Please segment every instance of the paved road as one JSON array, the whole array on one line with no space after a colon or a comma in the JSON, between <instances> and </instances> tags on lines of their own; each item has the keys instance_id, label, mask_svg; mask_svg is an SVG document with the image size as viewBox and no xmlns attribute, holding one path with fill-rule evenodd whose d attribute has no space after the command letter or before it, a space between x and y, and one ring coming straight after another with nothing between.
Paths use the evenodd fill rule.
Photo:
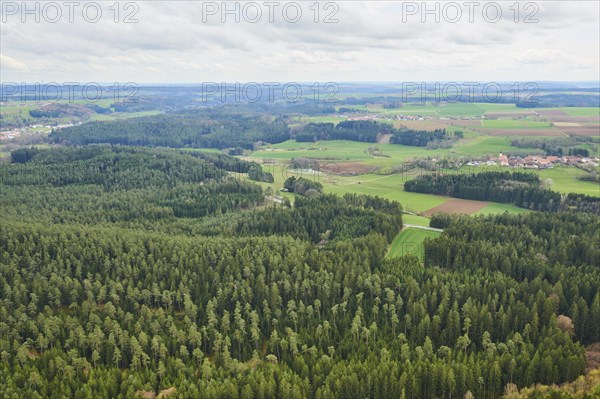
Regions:
<instances>
[{"instance_id":1,"label":"paved road","mask_svg":"<svg viewBox=\"0 0 600 399\"><path fill-rule=\"evenodd\" d=\"M414 228L426 230L439 232L443 232L443 229L435 228L426 226L422 226L409 224L405 224L403 225L403 229L406 228L410 228L408 227Z\"/></svg>"}]
</instances>

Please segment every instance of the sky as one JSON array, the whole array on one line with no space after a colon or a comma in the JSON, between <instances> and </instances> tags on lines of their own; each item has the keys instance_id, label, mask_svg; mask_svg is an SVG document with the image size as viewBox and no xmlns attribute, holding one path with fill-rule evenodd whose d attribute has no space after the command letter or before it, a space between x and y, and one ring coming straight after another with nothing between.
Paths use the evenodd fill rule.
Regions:
<instances>
[{"instance_id":1,"label":"sky","mask_svg":"<svg viewBox=\"0 0 600 399\"><path fill-rule=\"evenodd\" d=\"M28 13L23 9L21 1L1 1L0 76L2 82L121 82L152 83L247 82L454 81L595 81L600 80L600 10L598 1L556 1L520 2L517 22L514 1L480 2L472 9L464 2L428 2L426 7L433 12L427 15L422 2L378 1L320 1L315 7L312 0L295 2L227 2L228 15L222 2L150 1L118 2L116 8L113 1L83 2L68 7L64 2L27 2Z\"/></svg>"}]
</instances>

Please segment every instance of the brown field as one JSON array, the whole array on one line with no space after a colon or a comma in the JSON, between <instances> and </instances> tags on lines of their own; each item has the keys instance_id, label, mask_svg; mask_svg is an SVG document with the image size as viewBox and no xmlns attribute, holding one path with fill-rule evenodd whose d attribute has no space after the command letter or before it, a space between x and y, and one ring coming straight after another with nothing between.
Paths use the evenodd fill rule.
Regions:
<instances>
[{"instance_id":1,"label":"brown field","mask_svg":"<svg viewBox=\"0 0 600 399\"><path fill-rule=\"evenodd\" d=\"M476 212L481 209L490 204L489 202L485 201L479 201L462 199L452 198L442 204L423 212L423 216L430 216L436 213L463 214L471 214Z\"/></svg>"},{"instance_id":2,"label":"brown field","mask_svg":"<svg viewBox=\"0 0 600 399\"><path fill-rule=\"evenodd\" d=\"M428 130L443 129L447 127L450 121L437 120L409 121L401 120L397 120L393 122L393 127L399 128L403 126L409 129L422 130Z\"/></svg>"},{"instance_id":3,"label":"brown field","mask_svg":"<svg viewBox=\"0 0 600 399\"><path fill-rule=\"evenodd\" d=\"M559 110L538 110L540 111L536 111L536 113L542 116L549 117L559 117L566 116L568 117L569 115L563 111Z\"/></svg>"},{"instance_id":4,"label":"brown field","mask_svg":"<svg viewBox=\"0 0 600 399\"><path fill-rule=\"evenodd\" d=\"M595 124L600 123L600 116L551 116L553 117L546 117L553 122L576 123L593 123Z\"/></svg>"},{"instance_id":5,"label":"brown field","mask_svg":"<svg viewBox=\"0 0 600 399\"><path fill-rule=\"evenodd\" d=\"M322 163L320 166L320 170L324 173L331 173L344 175L345 174L364 174L371 173L377 170L378 167L371 166L363 164L362 162L355 161L353 162L340 162Z\"/></svg>"},{"instance_id":6,"label":"brown field","mask_svg":"<svg viewBox=\"0 0 600 399\"><path fill-rule=\"evenodd\" d=\"M561 128L562 127L574 127L581 126L581 124L580 123L570 122L553 122L554 126Z\"/></svg>"},{"instance_id":7,"label":"brown field","mask_svg":"<svg viewBox=\"0 0 600 399\"><path fill-rule=\"evenodd\" d=\"M517 117L517 118L531 115L535 115L535 113L529 110L524 110L521 112L510 111L504 112L495 112L485 113L484 115L489 118L505 118L510 117L508 118Z\"/></svg>"},{"instance_id":8,"label":"brown field","mask_svg":"<svg viewBox=\"0 0 600 399\"><path fill-rule=\"evenodd\" d=\"M578 126L560 127L560 130L569 135L593 136L600 136L600 125L586 125L588 126L581 125L583 126Z\"/></svg>"},{"instance_id":9,"label":"brown field","mask_svg":"<svg viewBox=\"0 0 600 399\"><path fill-rule=\"evenodd\" d=\"M492 136L543 136L547 137L560 136L564 136L564 134L561 130L555 129L487 129L483 130L477 130L481 133L488 134ZM564 130L565 128L561 128Z\"/></svg>"},{"instance_id":10,"label":"brown field","mask_svg":"<svg viewBox=\"0 0 600 399\"><path fill-rule=\"evenodd\" d=\"M449 125L455 126L466 127L477 126L481 127L483 123L479 120L451 120L450 122L449 120Z\"/></svg>"}]
</instances>

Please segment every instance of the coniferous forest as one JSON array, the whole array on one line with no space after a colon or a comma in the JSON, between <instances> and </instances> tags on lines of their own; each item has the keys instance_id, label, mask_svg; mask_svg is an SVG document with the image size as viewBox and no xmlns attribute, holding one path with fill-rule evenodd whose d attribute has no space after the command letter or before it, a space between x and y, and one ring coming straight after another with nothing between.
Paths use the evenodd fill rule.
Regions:
<instances>
[{"instance_id":1,"label":"coniferous forest","mask_svg":"<svg viewBox=\"0 0 600 399\"><path fill-rule=\"evenodd\" d=\"M381 135L391 134L390 142L410 146L425 146L430 143L454 139L462 137L462 133L449 134L443 129L429 130L398 129L387 123L365 120L347 120L336 123L307 123L292 134L284 114L274 118L258 114L251 116L234 111L194 110L141 117L108 122L92 122L53 131L49 138L56 144L72 145L103 144L180 148L184 147L199 148L231 148L252 149L256 142L280 143L294 137L297 142L309 142L325 140L345 140L375 143Z\"/></svg>"},{"instance_id":2,"label":"coniferous forest","mask_svg":"<svg viewBox=\"0 0 600 399\"><path fill-rule=\"evenodd\" d=\"M439 238L426 240L424 261L412 256L386 258L388 247L403 225L401 204L372 196L319 194L297 197L293 206L269 202L260 186L229 172L246 173L257 180L270 179L256 171L256 164L218 154L120 146L94 146L15 151L12 164L0 165L2 221L0 228L0 390L5 398L134 398L168 392L170 398L490 398L501 398L506 387L571 382L585 370L584 345L600 341L600 221L598 215L564 206L561 211L481 217L457 217L443 220L444 232ZM514 187L536 183L516 174L501 179L515 181ZM600 392L588 392L584 398L596 398ZM65 128L62 139L71 141Z\"/></svg>"}]
</instances>

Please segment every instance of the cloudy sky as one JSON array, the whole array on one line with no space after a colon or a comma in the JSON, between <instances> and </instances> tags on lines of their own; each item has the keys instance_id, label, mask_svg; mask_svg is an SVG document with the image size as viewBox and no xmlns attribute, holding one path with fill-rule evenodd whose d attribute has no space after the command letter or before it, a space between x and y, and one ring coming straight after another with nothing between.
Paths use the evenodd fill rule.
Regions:
<instances>
[{"instance_id":1,"label":"cloudy sky","mask_svg":"<svg viewBox=\"0 0 600 399\"><path fill-rule=\"evenodd\" d=\"M600 72L599 1L568 2L564 1L535 2L525 10L523 1L516 23L513 1L499 1L502 17L496 22L497 9L487 1L470 10L461 0L451 6L439 1L439 23L435 22L436 13L425 15L420 2L380 1L355 1L320 2L317 24L313 1L301 1L284 9L285 1L276 6L260 1L244 8L245 2L227 2L232 14L225 14L221 2L164 2L152 1L120 2L118 17L112 1L94 3L83 10L86 1L71 9L73 22L69 21L69 8L61 1L39 9L39 22L35 21L35 2L28 3L34 14L24 14L20 2L2 1L2 14L0 56L2 82L121 82L154 83L280 81L485 81L598 80ZM102 4L102 17L96 17L96 4ZM539 22L527 23L523 21L527 16ZM127 16L139 22L123 23ZM241 21L235 21L236 7ZM429 7L434 10L435 2L429 2ZM329 16L330 23L323 22Z\"/></svg>"}]
</instances>

